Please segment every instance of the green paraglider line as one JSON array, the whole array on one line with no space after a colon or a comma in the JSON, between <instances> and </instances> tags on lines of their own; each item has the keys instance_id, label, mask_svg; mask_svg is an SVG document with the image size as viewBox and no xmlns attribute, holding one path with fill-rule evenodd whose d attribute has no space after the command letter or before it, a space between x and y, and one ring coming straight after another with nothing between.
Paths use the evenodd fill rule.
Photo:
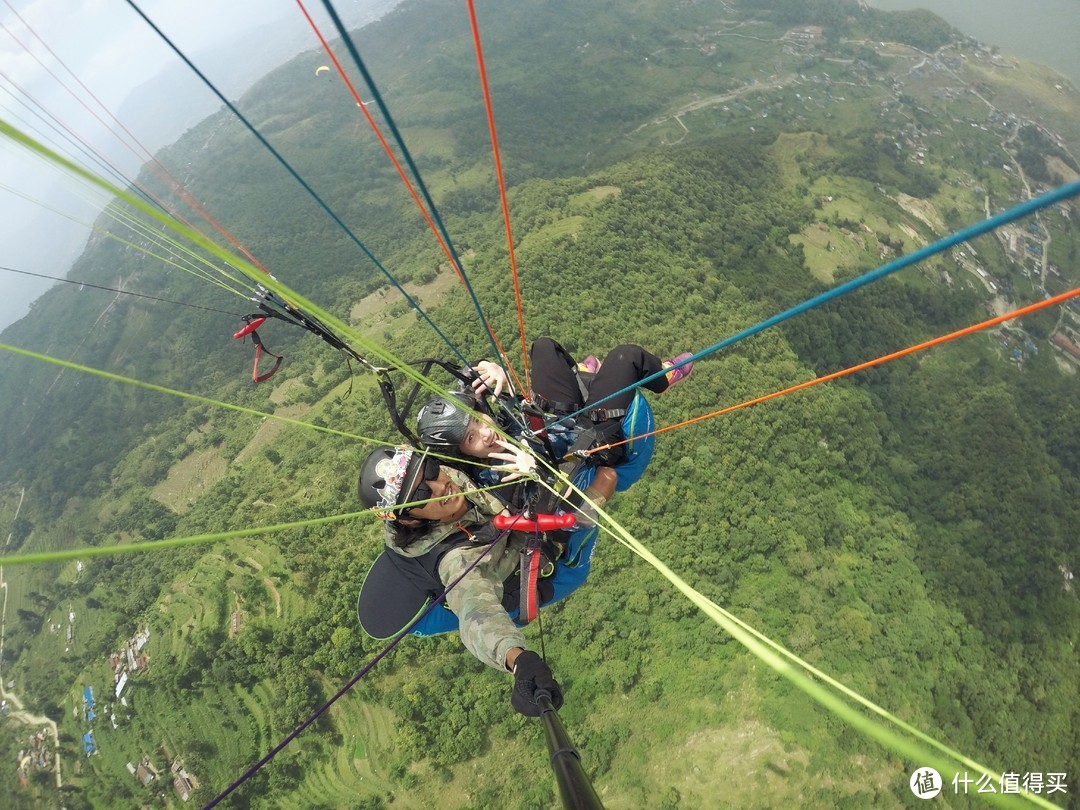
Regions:
<instances>
[{"instance_id":1,"label":"green paraglider line","mask_svg":"<svg viewBox=\"0 0 1080 810\"><path fill-rule=\"evenodd\" d=\"M277 533L311 526L324 525L365 517L374 517L370 510L356 512L260 527L197 535L154 541L149 541L104 547L94 546L55 551L0 556L0 566L17 566L60 562L86 558L113 556L132 553L151 552L180 547L218 542L226 540Z\"/></svg>"},{"instance_id":2,"label":"green paraglider line","mask_svg":"<svg viewBox=\"0 0 1080 810\"><path fill-rule=\"evenodd\" d=\"M307 422L273 414L158 385L57 358L44 354L6 344L0 342L0 351L6 351L29 358L50 363L84 373L110 380L120 382L153 391L266 419L271 419L325 433L377 444L386 444L379 440L344 431L324 427Z\"/></svg>"},{"instance_id":3,"label":"green paraglider line","mask_svg":"<svg viewBox=\"0 0 1080 810\"><path fill-rule=\"evenodd\" d=\"M332 524L360 518L378 519L371 508L359 511L265 526L188 536L155 541L147 541L111 546L90 546L72 549L9 555L0 555L0 566L18 566L62 562L79 559L158 551L166 549L218 542L226 540L271 534L313 526ZM442 496L400 504L395 509L406 510L459 495ZM499 489L502 485L498 484L466 491L458 494L471 494Z\"/></svg>"},{"instance_id":4,"label":"green paraglider line","mask_svg":"<svg viewBox=\"0 0 1080 810\"><path fill-rule=\"evenodd\" d=\"M274 157L279 163L308 193L319 206L343 231L358 248L366 255L446 344L464 365L468 365L468 360L463 356L454 343L447 338L415 300L364 244L307 182L248 120L191 61L171 40L142 10L134 0L125 0L128 4L151 28L229 109L248 130ZM264 286L272 286L263 281Z\"/></svg>"}]
</instances>

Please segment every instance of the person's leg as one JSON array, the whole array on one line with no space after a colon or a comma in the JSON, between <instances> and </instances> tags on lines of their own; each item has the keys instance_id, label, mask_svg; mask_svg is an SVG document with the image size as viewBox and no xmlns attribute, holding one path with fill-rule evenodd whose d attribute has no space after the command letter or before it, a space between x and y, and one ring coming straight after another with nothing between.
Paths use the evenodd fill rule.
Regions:
<instances>
[{"instance_id":1,"label":"person's leg","mask_svg":"<svg viewBox=\"0 0 1080 810\"><path fill-rule=\"evenodd\" d=\"M574 360L559 343L548 337L542 337L533 342L530 353L533 393L542 398L557 411L568 413L579 408L583 405L582 393L574 369L576 365Z\"/></svg>"},{"instance_id":2,"label":"person's leg","mask_svg":"<svg viewBox=\"0 0 1080 810\"><path fill-rule=\"evenodd\" d=\"M634 387L643 379L663 370L662 360L636 344L623 344L612 350L605 358L591 385L586 406L599 401L599 407L609 410L628 408L635 394ZM666 390L668 383L666 376L662 375L643 386L654 393L660 393ZM604 398L617 391L624 392L609 399Z\"/></svg>"}]
</instances>

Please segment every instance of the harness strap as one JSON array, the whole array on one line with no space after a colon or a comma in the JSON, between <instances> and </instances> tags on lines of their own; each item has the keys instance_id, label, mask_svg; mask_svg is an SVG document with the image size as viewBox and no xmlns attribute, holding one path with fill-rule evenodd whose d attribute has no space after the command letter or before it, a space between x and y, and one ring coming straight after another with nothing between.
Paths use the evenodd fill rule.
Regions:
<instances>
[{"instance_id":1,"label":"harness strap","mask_svg":"<svg viewBox=\"0 0 1080 810\"><path fill-rule=\"evenodd\" d=\"M551 413L571 413L575 411L580 407L580 403L570 402L562 402L549 400L534 391L532 394L532 399L540 410Z\"/></svg>"},{"instance_id":2,"label":"harness strap","mask_svg":"<svg viewBox=\"0 0 1080 810\"><path fill-rule=\"evenodd\" d=\"M552 599L554 595L554 586L550 578L556 573L557 563L565 551L566 543L547 539L546 535L539 535L525 548L521 551L520 564L517 623L522 626L531 622L537 618L539 607ZM560 537L565 535L561 532L556 532Z\"/></svg>"},{"instance_id":3,"label":"harness strap","mask_svg":"<svg viewBox=\"0 0 1080 810\"><path fill-rule=\"evenodd\" d=\"M627 408L615 409L601 408L588 409L585 414L589 420L595 423L624 418L628 412Z\"/></svg>"},{"instance_id":4,"label":"harness strap","mask_svg":"<svg viewBox=\"0 0 1080 810\"><path fill-rule=\"evenodd\" d=\"M579 372L577 365L575 364L570 367L578 386L581 396L581 402L587 401L589 394L589 388ZM589 381L591 385L593 375L589 375L590 379Z\"/></svg>"},{"instance_id":5,"label":"harness strap","mask_svg":"<svg viewBox=\"0 0 1080 810\"><path fill-rule=\"evenodd\" d=\"M520 593L518 621L526 624L531 622L536 618L539 606L538 587L543 556L538 545L531 545L522 550L520 568Z\"/></svg>"}]
</instances>

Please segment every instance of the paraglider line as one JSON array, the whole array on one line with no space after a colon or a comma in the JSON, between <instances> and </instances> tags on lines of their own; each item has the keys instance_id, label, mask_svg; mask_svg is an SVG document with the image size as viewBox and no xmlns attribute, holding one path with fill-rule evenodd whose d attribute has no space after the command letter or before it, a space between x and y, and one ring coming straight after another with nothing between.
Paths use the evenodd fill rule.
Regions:
<instances>
[{"instance_id":1,"label":"paraglider line","mask_svg":"<svg viewBox=\"0 0 1080 810\"><path fill-rule=\"evenodd\" d=\"M240 538L253 537L313 526L325 525L363 517L371 514L371 509L362 511L307 519L288 523L188 536L110 546L90 546L63 550L6 555L0 555L0 565L11 566L44 564L89 558L113 556L132 553L153 552L174 548L211 543Z\"/></svg>"},{"instance_id":2,"label":"paraglider line","mask_svg":"<svg viewBox=\"0 0 1080 810\"><path fill-rule=\"evenodd\" d=\"M191 274L238 296L246 298L248 293L233 288L204 270L197 267L196 262L204 264L223 278L239 283L238 279L179 243L152 229L143 221L132 216L113 204L106 205L104 212L117 222L142 235L154 245L170 251L172 258L154 252L145 246L126 240L104 227L83 221L13 188L0 183L0 188L60 217L152 257L164 263ZM146 199L147 205L156 205L152 200ZM90 200L89 195L84 195L84 199Z\"/></svg>"},{"instance_id":3,"label":"paraglider line","mask_svg":"<svg viewBox=\"0 0 1080 810\"><path fill-rule=\"evenodd\" d=\"M506 529L498 535L458 577L418 615L404 628L351 679L329 699L253 765L223 791L206 805L206 809L215 807L225 798L238 788L313 723L367 674L384 658L425 618L434 610L441 606L447 595L454 588L483 561L495 546L506 537L511 529Z\"/></svg>"},{"instance_id":4,"label":"paraglider line","mask_svg":"<svg viewBox=\"0 0 1080 810\"><path fill-rule=\"evenodd\" d=\"M522 301L505 181L502 167L496 126L478 24L473 0L467 0L467 4L481 84L492 145L493 162L495 167L505 228L510 265L514 288L526 381L525 391L531 390L530 375Z\"/></svg>"},{"instance_id":5,"label":"paraglider line","mask_svg":"<svg viewBox=\"0 0 1080 810\"><path fill-rule=\"evenodd\" d=\"M239 314L218 309L158 297L140 293L98 285L71 279L60 278L4 266L0 266L0 270L54 281L80 285L80 287L87 287L155 301L238 317L242 317Z\"/></svg>"},{"instance_id":6,"label":"paraglider line","mask_svg":"<svg viewBox=\"0 0 1080 810\"><path fill-rule=\"evenodd\" d=\"M40 353L6 344L0 342L0 351L6 351L33 359L55 364L67 368L111 380L205 404L307 428L326 433L378 444L384 443L377 440L344 431L328 428L279 415L273 414L154 384L106 371L64 360Z\"/></svg>"},{"instance_id":7,"label":"paraglider line","mask_svg":"<svg viewBox=\"0 0 1080 810\"><path fill-rule=\"evenodd\" d=\"M292 166L247 119L232 102L227 99L218 89L147 15L141 9L134 0L125 0L128 4L185 63L271 154L280 164L308 193L319 206L343 231L353 242L374 264L448 346L455 355L467 366L468 362L455 346L432 321L418 304L366 246Z\"/></svg>"},{"instance_id":8,"label":"paraglider line","mask_svg":"<svg viewBox=\"0 0 1080 810\"><path fill-rule=\"evenodd\" d=\"M1019 318L1080 296L1080 287L1064 293L947 334L872 360L759 397L703 415L620 441L590 449L586 454L591 455L636 440L666 432L774 399L785 395L862 371L991 327L1012 319Z\"/></svg>"},{"instance_id":9,"label":"paraglider line","mask_svg":"<svg viewBox=\"0 0 1080 810\"><path fill-rule=\"evenodd\" d=\"M951 235L801 303L694 354L678 363L591 403L587 407L591 409L612 398L631 391L669 372L673 369L703 358L768 328L862 287L967 240L986 233L1041 209L1080 194L1080 180L1076 180L1013 207L981 222L956 232ZM585 412L586 407L555 420L552 425L563 423Z\"/></svg>"},{"instance_id":10,"label":"paraglider line","mask_svg":"<svg viewBox=\"0 0 1080 810\"><path fill-rule=\"evenodd\" d=\"M330 0L322 0L324 6L368 87L402 154L411 171L432 215L448 246L474 306L484 326L493 348L507 370L512 373L512 369L492 327L484 315L483 310L472 286L468 281L463 267L436 206L410 153L372 77Z\"/></svg>"},{"instance_id":11,"label":"paraglider line","mask_svg":"<svg viewBox=\"0 0 1080 810\"><path fill-rule=\"evenodd\" d=\"M4 555L0 555L0 565L14 566L46 564L88 558L114 556L134 553L151 552L241 538L254 537L314 526L328 525L354 519L375 516L372 508L360 511L320 517L285 523L219 532L110 546L90 546L61 550ZM444 495L437 497L400 505L396 508L405 509L435 501L442 501L457 495ZM459 494L468 495L500 489L502 483L486 487L466 490ZM370 443L389 446L389 443L365 438Z\"/></svg>"}]
</instances>

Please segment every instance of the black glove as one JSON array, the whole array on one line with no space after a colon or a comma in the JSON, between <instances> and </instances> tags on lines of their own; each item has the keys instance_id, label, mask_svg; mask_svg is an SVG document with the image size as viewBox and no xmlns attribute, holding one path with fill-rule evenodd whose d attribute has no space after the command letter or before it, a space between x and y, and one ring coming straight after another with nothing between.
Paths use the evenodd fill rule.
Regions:
<instances>
[{"instance_id":1,"label":"black glove","mask_svg":"<svg viewBox=\"0 0 1080 810\"><path fill-rule=\"evenodd\" d=\"M541 715L541 708L537 698L537 693L545 693L549 695L553 707L557 710L562 706L563 701L561 688L554 678L546 662L533 651L522 651L516 660L514 668L515 683L511 695L511 703L514 709L523 715L535 717Z\"/></svg>"}]
</instances>

